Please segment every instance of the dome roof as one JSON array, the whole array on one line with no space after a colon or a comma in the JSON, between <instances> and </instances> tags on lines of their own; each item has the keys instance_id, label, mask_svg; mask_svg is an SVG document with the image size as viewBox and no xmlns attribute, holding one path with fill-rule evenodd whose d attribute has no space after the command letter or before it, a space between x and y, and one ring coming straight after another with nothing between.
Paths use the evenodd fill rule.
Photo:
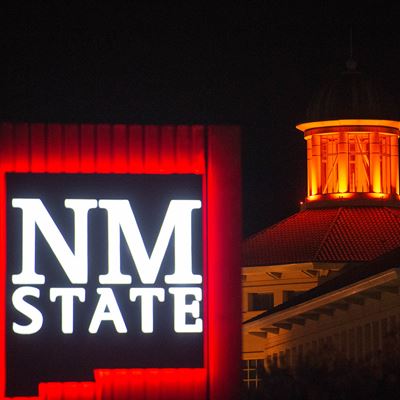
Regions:
<instances>
[{"instance_id":1,"label":"dome roof","mask_svg":"<svg viewBox=\"0 0 400 400\"><path fill-rule=\"evenodd\" d=\"M358 70L355 61L349 60L347 63L347 68L340 76L324 85L312 98L307 110L306 117L306 122L343 119L377 119L398 120L399 114L394 102L376 81L369 78Z\"/></svg>"}]
</instances>

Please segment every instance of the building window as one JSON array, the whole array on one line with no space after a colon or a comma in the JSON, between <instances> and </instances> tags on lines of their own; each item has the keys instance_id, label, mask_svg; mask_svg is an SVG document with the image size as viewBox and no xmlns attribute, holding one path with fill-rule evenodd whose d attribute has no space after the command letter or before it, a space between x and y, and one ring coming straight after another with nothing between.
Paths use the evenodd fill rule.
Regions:
<instances>
[{"instance_id":1,"label":"building window","mask_svg":"<svg viewBox=\"0 0 400 400\"><path fill-rule=\"evenodd\" d=\"M304 291L296 291L290 290L286 290L284 291L283 292L283 302L289 301L290 300L294 297L302 293L304 293Z\"/></svg>"},{"instance_id":2,"label":"building window","mask_svg":"<svg viewBox=\"0 0 400 400\"><path fill-rule=\"evenodd\" d=\"M259 385L261 381L261 373L264 367L263 363L263 359L256 359L252 360L242 360L242 366L243 382L245 386L250 389L256 389Z\"/></svg>"},{"instance_id":3,"label":"building window","mask_svg":"<svg viewBox=\"0 0 400 400\"><path fill-rule=\"evenodd\" d=\"M259 311L271 309L274 305L274 298L273 293L249 293L248 298L248 310L251 311Z\"/></svg>"}]
</instances>

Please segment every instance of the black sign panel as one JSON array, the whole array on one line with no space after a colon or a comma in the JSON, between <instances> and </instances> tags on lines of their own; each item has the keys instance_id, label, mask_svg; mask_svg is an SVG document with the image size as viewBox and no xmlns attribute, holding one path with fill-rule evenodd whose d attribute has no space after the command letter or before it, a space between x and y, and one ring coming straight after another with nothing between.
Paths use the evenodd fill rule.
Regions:
<instances>
[{"instance_id":1,"label":"black sign panel","mask_svg":"<svg viewBox=\"0 0 400 400\"><path fill-rule=\"evenodd\" d=\"M202 178L195 175L110 175L62 174L7 174L7 265L6 342L7 396L36 395L39 382L93 380L93 370L97 368L136 368L203 367L202 244ZM150 289L145 317L142 312L144 299L139 289ZM77 231L75 226L84 227L82 219L87 218L87 232ZM79 200L92 200L86 211L82 211L82 204ZM149 259L153 261L154 275L147 273ZM87 240L87 280L85 276L85 240ZM145 257L140 250L140 240L145 245ZM52 234L55 226L62 237ZM118 243L117 249L110 247L110 242ZM161 263L157 274L157 255ZM153 312L153 319L148 312L150 306Z\"/></svg>"}]
</instances>

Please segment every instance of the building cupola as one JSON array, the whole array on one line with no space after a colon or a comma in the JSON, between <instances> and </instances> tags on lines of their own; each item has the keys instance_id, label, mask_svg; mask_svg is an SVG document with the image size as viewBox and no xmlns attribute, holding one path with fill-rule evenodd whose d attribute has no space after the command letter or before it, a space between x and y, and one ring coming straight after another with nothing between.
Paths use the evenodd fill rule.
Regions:
<instances>
[{"instance_id":1,"label":"building cupola","mask_svg":"<svg viewBox=\"0 0 400 400\"><path fill-rule=\"evenodd\" d=\"M399 186L399 164L398 143L400 125L394 104L375 81L369 79L357 69L357 63L351 58L346 65L346 70L336 79L324 86L313 98L309 105L305 122L296 126L303 132L307 145L307 179L308 183L307 196L304 204L305 208L333 207L347 205L383 205L400 207Z\"/></svg>"}]
</instances>

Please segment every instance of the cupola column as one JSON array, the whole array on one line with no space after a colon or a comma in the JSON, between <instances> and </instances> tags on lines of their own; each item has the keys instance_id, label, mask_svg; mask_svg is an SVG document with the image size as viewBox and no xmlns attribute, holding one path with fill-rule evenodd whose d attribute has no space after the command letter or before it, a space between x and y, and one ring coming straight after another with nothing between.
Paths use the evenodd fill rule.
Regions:
<instances>
[{"instance_id":1,"label":"cupola column","mask_svg":"<svg viewBox=\"0 0 400 400\"><path fill-rule=\"evenodd\" d=\"M314 195L321 193L321 158L320 137L317 135L313 135L311 139L312 141L312 168L311 173L312 185L311 194Z\"/></svg>"},{"instance_id":2,"label":"cupola column","mask_svg":"<svg viewBox=\"0 0 400 400\"><path fill-rule=\"evenodd\" d=\"M398 137L393 135L390 139L390 144L391 144L390 148L391 158L391 192L399 194L399 172L398 168L399 163L398 154Z\"/></svg>"},{"instance_id":3,"label":"cupola column","mask_svg":"<svg viewBox=\"0 0 400 400\"><path fill-rule=\"evenodd\" d=\"M339 132L338 155L338 193L345 193L349 191L348 182L348 176L349 172L348 163L349 163L348 156L348 132Z\"/></svg>"},{"instance_id":4,"label":"cupola column","mask_svg":"<svg viewBox=\"0 0 400 400\"><path fill-rule=\"evenodd\" d=\"M381 174L381 154L379 133L375 132L369 133L370 153L370 190L374 193L382 193Z\"/></svg>"},{"instance_id":5,"label":"cupola column","mask_svg":"<svg viewBox=\"0 0 400 400\"><path fill-rule=\"evenodd\" d=\"M307 141L306 139L307 149L307 196L313 195L312 194L312 173L311 175L312 167L312 143L310 139L308 139Z\"/></svg>"}]
</instances>

